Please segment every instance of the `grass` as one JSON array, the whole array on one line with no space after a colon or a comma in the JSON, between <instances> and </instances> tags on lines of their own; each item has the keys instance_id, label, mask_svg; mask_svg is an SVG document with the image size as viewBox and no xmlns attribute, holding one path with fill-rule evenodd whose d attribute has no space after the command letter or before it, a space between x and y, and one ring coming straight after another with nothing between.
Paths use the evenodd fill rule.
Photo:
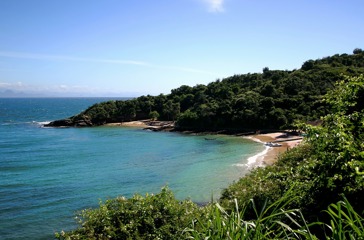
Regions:
<instances>
[{"instance_id":1,"label":"grass","mask_svg":"<svg viewBox=\"0 0 364 240\"><path fill-rule=\"evenodd\" d=\"M340 240L349 239L364 239L364 219L356 212L348 201L344 196L343 200L338 202L337 204L331 204L325 212L330 216L330 224L325 224L327 229L329 229L330 233L330 239Z\"/></svg>"},{"instance_id":2,"label":"grass","mask_svg":"<svg viewBox=\"0 0 364 240\"><path fill-rule=\"evenodd\" d=\"M291 194L292 190L290 190L280 199L272 204L268 205L266 201L262 208L258 209L252 198L242 209L239 209L238 201L234 198L235 208L232 212L226 211L220 204L216 203L208 207L207 218L199 219L192 224L192 228L185 229L185 237L189 239L230 239L234 240L241 239L316 239L310 232L309 226L303 216L299 209L293 209L285 210L290 201L295 201ZM253 219L245 220L242 217L248 209L253 209L255 216Z\"/></svg>"},{"instance_id":3,"label":"grass","mask_svg":"<svg viewBox=\"0 0 364 240\"><path fill-rule=\"evenodd\" d=\"M234 198L235 206L234 211L228 212L221 205L217 203L208 206L207 216L192 223L191 227L185 229L183 234L186 239L206 240L209 239L228 239L232 240L245 239L249 240L268 239L308 239L312 240L319 239L310 229L315 229L316 233L318 228L320 232L319 238L340 240L349 239L364 239L364 219L353 208L345 197L336 204L332 204L324 212L328 214L330 220L326 224L320 221L308 223L299 209L284 209L290 202L295 200L291 196L292 188L282 198L270 205L264 204L262 208L258 209L255 204L254 200L250 200L242 209L239 209L237 200ZM255 214L255 218L250 220L242 219L241 216L245 216L245 211L252 208Z\"/></svg>"}]
</instances>

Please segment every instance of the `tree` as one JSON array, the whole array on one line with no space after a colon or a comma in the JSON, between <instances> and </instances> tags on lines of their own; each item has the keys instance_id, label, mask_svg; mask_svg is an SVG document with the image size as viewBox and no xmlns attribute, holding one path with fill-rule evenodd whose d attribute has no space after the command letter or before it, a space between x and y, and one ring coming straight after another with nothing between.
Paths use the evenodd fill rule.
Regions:
<instances>
[{"instance_id":1,"label":"tree","mask_svg":"<svg viewBox=\"0 0 364 240\"><path fill-rule=\"evenodd\" d=\"M309 60L307 61L303 64L301 68L302 68L302 70L306 71L311 70L314 66L315 62L313 60Z\"/></svg>"},{"instance_id":2,"label":"tree","mask_svg":"<svg viewBox=\"0 0 364 240\"><path fill-rule=\"evenodd\" d=\"M259 118L260 106L260 101L261 97L260 94L254 91L248 91L244 93L239 95L238 95L235 101L234 108L235 114L235 118L237 121L237 123L247 128L249 127L253 127L257 126L260 120Z\"/></svg>"},{"instance_id":3,"label":"tree","mask_svg":"<svg viewBox=\"0 0 364 240\"><path fill-rule=\"evenodd\" d=\"M149 113L149 118L151 118L153 120L157 120L159 117L160 116L158 112L157 111L153 111Z\"/></svg>"},{"instance_id":4,"label":"tree","mask_svg":"<svg viewBox=\"0 0 364 240\"><path fill-rule=\"evenodd\" d=\"M363 52L364 51L360 48L356 48L353 50L353 54L359 54Z\"/></svg>"},{"instance_id":5,"label":"tree","mask_svg":"<svg viewBox=\"0 0 364 240\"><path fill-rule=\"evenodd\" d=\"M198 117L196 113L191 111L192 110L188 110L186 111L180 115L176 123L176 127L181 128L198 128Z\"/></svg>"},{"instance_id":6,"label":"tree","mask_svg":"<svg viewBox=\"0 0 364 240\"><path fill-rule=\"evenodd\" d=\"M129 121L133 120L136 116L136 104L132 101L126 101L122 103L119 109L118 115L119 113L119 119L120 117L122 121Z\"/></svg>"},{"instance_id":7,"label":"tree","mask_svg":"<svg viewBox=\"0 0 364 240\"><path fill-rule=\"evenodd\" d=\"M163 106L163 113L166 115L168 120L175 120L178 116L180 113L180 104L178 103L173 103L173 101L172 100L168 100Z\"/></svg>"},{"instance_id":8,"label":"tree","mask_svg":"<svg viewBox=\"0 0 364 240\"><path fill-rule=\"evenodd\" d=\"M182 113L183 112L192 107L194 102L193 103L194 97L194 95L192 94L183 94L181 97L180 105L181 109Z\"/></svg>"}]
</instances>

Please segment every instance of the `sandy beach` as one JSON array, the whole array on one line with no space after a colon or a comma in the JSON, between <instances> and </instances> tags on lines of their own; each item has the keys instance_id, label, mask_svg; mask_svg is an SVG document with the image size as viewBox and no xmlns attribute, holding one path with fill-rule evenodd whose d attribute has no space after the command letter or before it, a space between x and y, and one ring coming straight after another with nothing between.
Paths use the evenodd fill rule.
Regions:
<instances>
[{"instance_id":1,"label":"sandy beach","mask_svg":"<svg viewBox=\"0 0 364 240\"><path fill-rule=\"evenodd\" d=\"M148 122L149 124L150 120L145 120L141 121L133 121L127 122L113 123L109 123L105 125L107 126L119 126L134 127L143 128L148 127Z\"/></svg>"},{"instance_id":2,"label":"sandy beach","mask_svg":"<svg viewBox=\"0 0 364 240\"><path fill-rule=\"evenodd\" d=\"M262 134L258 134L250 136L246 138L262 143L271 142L278 142L283 146L275 147L269 147L269 148L266 154L257 159L257 165L261 165L262 164L267 165L271 165L276 161L279 154L284 152L291 148L295 147L296 146L301 143L302 139L302 137L295 136L289 135L288 136L283 133L279 132L273 132L275 133Z\"/></svg>"}]
</instances>

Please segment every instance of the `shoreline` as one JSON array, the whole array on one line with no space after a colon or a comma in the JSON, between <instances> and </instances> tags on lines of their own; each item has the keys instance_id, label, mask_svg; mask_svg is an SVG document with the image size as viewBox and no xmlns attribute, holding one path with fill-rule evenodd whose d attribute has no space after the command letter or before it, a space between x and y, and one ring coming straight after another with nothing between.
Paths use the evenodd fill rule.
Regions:
<instances>
[{"instance_id":1,"label":"shoreline","mask_svg":"<svg viewBox=\"0 0 364 240\"><path fill-rule=\"evenodd\" d=\"M148 127L148 122L149 124L150 120L141 120L139 121L122 122L113 123L109 123L103 125L105 126L126 127L134 127L143 128Z\"/></svg>"},{"instance_id":2,"label":"shoreline","mask_svg":"<svg viewBox=\"0 0 364 240\"><path fill-rule=\"evenodd\" d=\"M266 152L260 156L258 156L255 162L256 163L252 163L253 166L270 165L274 164L277 160L279 155L288 150L295 147L301 143L302 141L302 137L301 137L286 135L280 132L275 132L271 133L263 134L258 134L250 136L244 137L247 139L264 144L264 143L269 142L278 142L282 145L277 147L272 147L266 146L266 149L262 152ZM260 153L256 155L256 156L260 154Z\"/></svg>"},{"instance_id":3,"label":"shoreline","mask_svg":"<svg viewBox=\"0 0 364 240\"><path fill-rule=\"evenodd\" d=\"M276 132L261 134L254 134L246 136L243 136L243 138L252 140L263 144L269 142L278 142L282 146L272 147L266 146L264 150L251 157L247 159L248 161L247 165L252 167L268 165L271 165L275 163L279 155L288 150L298 145L302 141L302 137L291 135L276 131ZM138 120L140 121L135 121L115 123L111 123L105 124L105 126L122 127L131 127L140 128L148 130L159 131L163 130L166 131L173 130L173 123L169 122L146 120ZM206 132L203 134L217 134L212 132ZM182 131L182 133L191 133L187 131L186 132ZM242 135L236 134L237 137Z\"/></svg>"},{"instance_id":4,"label":"shoreline","mask_svg":"<svg viewBox=\"0 0 364 240\"><path fill-rule=\"evenodd\" d=\"M104 126L108 126L125 127L130 127L141 128L147 130L160 131L165 130L167 131L172 129L173 127L174 129L174 122L170 121L155 121L148 119L147 120L143 120L124 122L110 123L104 124Z\"/></svg>"}]
</instances>

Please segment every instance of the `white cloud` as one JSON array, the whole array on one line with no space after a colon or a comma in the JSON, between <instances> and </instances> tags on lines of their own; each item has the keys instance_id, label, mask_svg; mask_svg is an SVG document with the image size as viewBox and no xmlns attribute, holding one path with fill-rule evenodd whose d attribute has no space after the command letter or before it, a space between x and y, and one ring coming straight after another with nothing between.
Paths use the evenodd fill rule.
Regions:
<instances>
[{"instance_id":1,"label":"white cloud","mask_svg":"<svg viewBox=\"0 0 364 240\"><path fill-rule=\"evenodd\" d=\"M203 0L208 4L209 10L209 11L214 12L223 12L224 10L223 3L224 5L224 0Z\"/></svg>"},{"instance_id":2,"label":"white cloud","mask_svg":"<svg viewBox=\"0 0 364 240\"><path fill-rule=\"evenodd\" d=\"M178 71L199 73L202 74L215 75L215 74L204 70L187 67L176 66L162 65L158 65L146 62L140 61L129 60L111 59L107 59L89 58L69 56L55 55L51 55L34 53L14 52L0 51L0 56L9 58L28 59L42 60L51 61L73 61L86 62L105 63L118 64L135 65L153 68L169 69L173 69ZM6 69L0 69L0 71L4 71Z\"/></svg>"},{"instance_id":3,"label":"white cloud","mask_svg":"<svg viewBox=\"0 0 364 240\"><path fill-rule=\"evenodd\" d=\"M108 88L92 87L88 86L72 85L67 85L63 84L57 85L45 85L25 84L21 82L13 82L15 83L7 82L0 82L0 97L7 96L10 94L10 96L71 96L112 96L110 95L118 96L123 94L116 90Z\"/></svg>"},{"instance_id":4,"label":"white cloud","mask_svg":"<svg viewBox=\"0 0 364 240\"><path fill-rule=\"evenodd\" d=\"M34 86L29 86L20 82L8 83L10 82L0 82L0 90L7 90L20 91L27 90L29 89L34 90Z\"/></svg>"},{"instance_id":5,"label":"white cloud","mask_svg":"<svg viewBox=\"0 0 364 240\"><path fill-rule=\"evenodd\" d=\"M15 58L26 59L47 60L56 61L54 60L71 61L91 62L108 63L120 64L139 65L147 65L147 63L141 61L127 60L104 59L88 58L69 56L56 55L38 54L31 53L15 52L0 51L0 56L5 57Z\"/></svg>"},{"instance_id":6,"label":"white cloud","mask_svg":"<svg viewBox=\"0 0 364 240\"><path fill-rule=\"evenodd\" d=\"M0 82L0 89L3 88L10 86L12 85L9 83L4 82Z\"/></svg>"}]
</instances>

